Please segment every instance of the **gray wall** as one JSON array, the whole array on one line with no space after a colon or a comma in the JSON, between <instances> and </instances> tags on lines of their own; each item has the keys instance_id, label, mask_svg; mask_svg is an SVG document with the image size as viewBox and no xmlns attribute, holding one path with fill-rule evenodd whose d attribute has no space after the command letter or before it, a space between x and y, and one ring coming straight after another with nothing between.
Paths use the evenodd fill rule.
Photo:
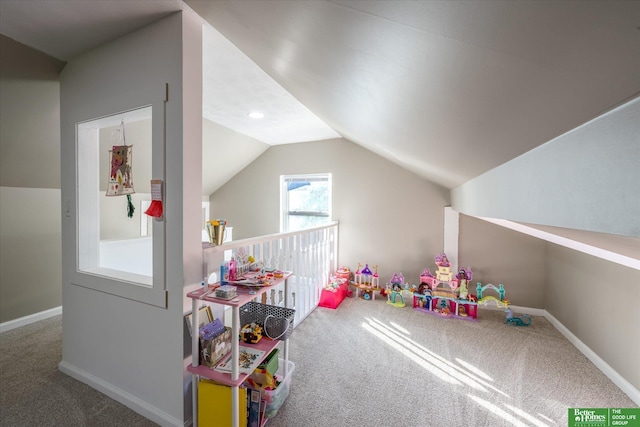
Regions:
<instances>
[{"instance_id":1,"label":"gray wall","mask_svg":"<svg viewBox=\"0 0 640 427\"><path fill-rule=\"evenodd\" d=\"M638 365L640 358L640 311L637 306L640 299L640 271L619 265L551 243L547 243L546 270L545 308L579 339L636 388L640 390L640 370Z\"/></svg>"},{"instance_id":2,"label":"gray wall","mask_svg":"<svg viewBox=\"0 0 640 427\"><path fill-rule=\"evenodd\" d=\"M227 219L234 228L234 240L279 232L279 175L331 172L333 181L333 219L340 222L339 263L355 270L358 262L378 265L381 281L388 281L394 272L402 272L408 281L417 282L423 269L432 266L434 256L443 251L443 207L448 204L448 190L426 181L377 155L345 139L334 139L325 141L273 146L210 197L212 217Z\"/></svg>"},{"instance_id":3,"label":"gray wall","mask_svg":"<svg viewBox=\"0 0 640 427\"><path fill-rule=\"evenodd\" d=\"M460 212L475 216L499 218L508 220L629 236L640 237L640 149L640 97L563 135L452 190L452 207Z\"/></svg>"},{"instance_id":4,"label":"gray wall","mask_svg":"<svg viewBox=\"0 0 640 427\"><path fill-rule=\"evenodd\" d=\"M358 262L378 264L382 281L388 281L394 272L402 272L410 283L417 283L424 268L435 269L434 257L443 251L443 208L448 204L447 191L344 139L276 146L271 148L210 197L212 216L227 219L234 228L234 240L279 232L279 175L286 174L331 172L333 176L333 219L340 222L339 264L355 269ZM540 240L461 214L460 221L459 261L462 266L473 268L475 282L505 284L507 291L507 297L513 304L537 308L544 308L545 258L545 244Z\"/></svg>"},{"instance_id":5,"label":"gray wall","mask_svg":"<svg viewBox=\"0 0 640 427\"><path fill-rule=\"evenodd\" d=\"M476 293L475 286L479 280L483 285L490 283L495 285L504 284L506 292L506 297L513 305L543 309L545 302L546 247L544 241L465 215L460 215L459 259L462 266L471 268L473 272L472 286L468 287L472 293Z\"/></svg>"},{"instance_id":6,"label":"gray wall","mask_svg":"<svg viewBox=\"0 0 640 427\"><path fill-rule=\"evenodd\" d=\"M59 74L63 63L0 35L0 323L8 321L61 306L60 203L60 145Z\"/></svg>"}]
</instances>

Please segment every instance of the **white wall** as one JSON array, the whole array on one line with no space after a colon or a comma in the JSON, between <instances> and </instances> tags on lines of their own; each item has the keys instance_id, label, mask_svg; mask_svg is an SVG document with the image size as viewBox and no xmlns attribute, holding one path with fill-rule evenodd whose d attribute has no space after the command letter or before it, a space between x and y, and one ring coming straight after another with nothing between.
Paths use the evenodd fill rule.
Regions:
<instances>
[{"instance_id":1,"label":"white wall","mask_svg":"<svg viewBox=\"0 0 640 427\"><path fill-rule=\"evenodd\" d=\"M74 153L75 123L142 106L151 99L164 99L168 83L168 101L165 105L165 158L154 151L153 178L165 178L165 222L161 223L168 243L164 249L166 262L166 309L79 286L82 275L75 274L75 210L67 217L63 217L62 257L63 291L63 357L61 369L113 397L161 425L182 425L191 412L185 413L185 391L183 320L184 287L201 278L200 253L201 169L191 165L200 163L202 123L196 118L201 116L201 65L196 62L201 51L201 23L185 10L93 50L70 61L61 76L62 200L75 207L75 176ZM185 46L200 53L186 55Z\"/></svg>"},{"instance_id":2,"label":"white wall","mask_svg":"<svg viewBox=\"0 0 640 427\"><path fill-rule=\"evenodd\" d=\"M269 145L213 122L207 119L203 119L203 136L202 171L203 193L207 197L268 149Z\"/></svg>"},{"instance_id":3,"label":"white wall","mask_svg":"<svg viewBox=\"0 0 640 427\"><path fill-rule=\"evenodd\" d=\"M452 208L469 215L505 219L516 221L636 237L640 236L640 143L640 97L629 102L555 139L452 190Z\"/></svg>"},{"instance_id":4,"label":"white wall","mask_svg":"<svg viewBox=\"0 0 640 427\"><path fill-rule=\"evenodd\" d=\"M101 241L99 250L100 254L100 266L106 268L114 269L151 277L153 274L152 245L152 237L144 237L142 238L136 238L120 240Z\"/></svg>"}]
</instances>

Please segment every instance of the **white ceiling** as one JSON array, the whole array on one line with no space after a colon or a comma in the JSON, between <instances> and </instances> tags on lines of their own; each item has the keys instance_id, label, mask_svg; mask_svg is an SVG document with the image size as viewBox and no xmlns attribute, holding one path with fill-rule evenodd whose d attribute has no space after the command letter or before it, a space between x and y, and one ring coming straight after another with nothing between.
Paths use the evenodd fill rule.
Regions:
<instances>
[{"instance_id":1,"label":"white ceiling","mask_svg":"<svg viewBox=\"0 0 640 427\"><path fill-rule=\"evenodd\" d=\"M205 30L205 46L213 42L220 54L208 55L205 47L205 65L214 67L217 74L206 74L204 117L269 144L325 139L340 135L450 189L570 130L640 92L640 2L634 1L317 1L206 1L186 0L187 4L217 29ZM78 0L1 0L0 5L0 32L63 61L184 7L180 0L100 1ZM246 120L246 113L256 107L267 114L261 122Z\"/></svg>"},{"instance_id":2,"label":"white ceiling","mask_svg":"<svg viewBox=\"0 0 640 427\"><path fill-rule=\"evenodd\" d=\"M329 127L290 94L229 41L210 25L205 25L203 29L203 67L205 71L203 75L203 117L228 128L244 134L270 145L312 141L335 138L340 138L339 134ZM252 119L247 116L251 112L261 112L265 116L260 119Z\"/></svg>"}]
</instances>

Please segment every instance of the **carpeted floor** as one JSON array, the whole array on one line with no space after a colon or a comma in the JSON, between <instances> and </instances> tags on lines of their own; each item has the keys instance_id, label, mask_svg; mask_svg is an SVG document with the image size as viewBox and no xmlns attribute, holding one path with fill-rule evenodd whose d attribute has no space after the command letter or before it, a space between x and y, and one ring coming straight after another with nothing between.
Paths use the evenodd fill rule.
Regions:
<instances>
[{"instance_id":1,"label":"carpeted floor","mask_svg":"<svg viewBox=\"0 0 640 427\"><path fill-rule=\"evenodd\" d=\"M80 426L105 427L109 426L128 427L156 426L157 425L121 404L88 386L60 372L57 366L62 357L62 326L61 315L0 334L0 427Z\"/></svg>"},{"instance_id":2,"label":"carpeted floor","mask_svg":"<svg viewBox=\"0 0 640 427\"><path fill-rule=\"evenodd\" d=\"M481 309L478 322L440 318L407 308L397 308L387 304L384 298L369 301L347 297L337 310L318 308L293 332L290 342L290 358L295 364L290 396L270 423L270 427L323 426L474 426L567 426L569 407L638 407L544 318L534 317L530 327L518 327L505 324L505 312Z\"/></svg>"},{"instance_id":3,"label":"carpeted floor","mask_svg":"<svg viewBox=\"0 0 640 427\"><path fill-rule=\"evenodd\" d=\"M566 426L569 407L638 407L544 318L534 317L530 327L506 326L504 312L481 309L478 322L439 318L407 308L395 308L379 298L375 301L347 298L337 310L318 308L293 332L290 342L290 360L295 364L289 396L268 427L416 426L496 427L503 426ZM0 426L151 426L156 425L115 401L58 371L57 365L61 359L61 315L27 326L0 334Z\"/></svg>"}]
</instances>

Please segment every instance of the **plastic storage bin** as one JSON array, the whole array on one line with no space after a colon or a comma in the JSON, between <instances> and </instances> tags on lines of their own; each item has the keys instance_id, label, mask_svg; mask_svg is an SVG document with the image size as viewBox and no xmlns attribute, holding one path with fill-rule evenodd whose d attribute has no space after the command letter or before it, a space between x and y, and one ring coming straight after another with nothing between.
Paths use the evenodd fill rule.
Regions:
<instances>
[{"instance_id":1,"label":"plastic storage bin","mask_svg":"<svg viewBox=\"0 0 640 427\"><path fill-rule=\"evenodd\" d=\"M261 390L261 397L265 404L266 405L264 415L265 418L270 418L274 417L279 409L287 398L289 394L292 377L295 367L294 363L290 361L286 361L287 371L287 375L284 377L285 363L284 359L279 359L279 367L276 374L277 378L281 380L281 382L277 388L273 390Z\"/></svg>"}]
</instances>

